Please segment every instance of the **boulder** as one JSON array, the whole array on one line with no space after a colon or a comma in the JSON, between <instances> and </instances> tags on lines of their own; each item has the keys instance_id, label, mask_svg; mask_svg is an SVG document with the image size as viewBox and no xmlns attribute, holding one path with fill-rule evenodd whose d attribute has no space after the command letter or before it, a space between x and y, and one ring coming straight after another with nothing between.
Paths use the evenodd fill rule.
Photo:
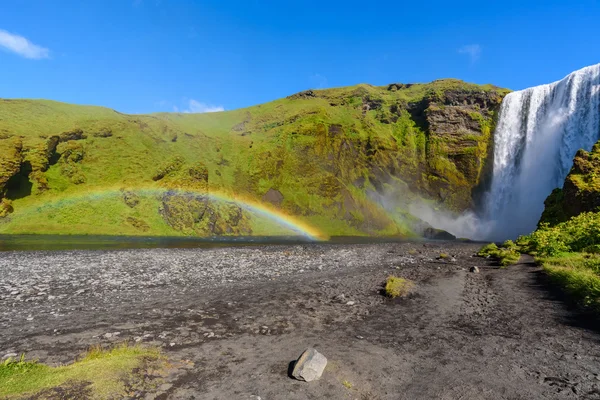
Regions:
<instances>
[{"instance_id":1,"label":"boulder","mask_svg":"<svg viewBox=\"0 0 600 400\"><path fill-rule=\"evenodd\" d=\"M432 227L428 227L430 228L426 228L423 232L423 237L428 239L439 240L456 240L456 237L450 233L446 231L439 229L437 229Z\"/></svg>"},{"instance_id":2,"label":"boulder","mask_svg":"<svg viewBox=\"0 0 600 400\"><path fill-rule=\"evenodd\" d=\"M480 269L476 266L474 266L470 268L470 272L475 273L479 273L480 271Z\"/></svg>"},{"instance_id":3,"label":"boulder","mask_svg":"<svg viewBox=\"0 0 600 400\"><path fill-rule=\"evenodd\" d=\"M313 348L309 348L302 353L302 354L295 363L292 375L295 378L299 380L308 382L318 380L321 376L327 364L327 360L326 357Z\"/></svg>"}]
</instances>

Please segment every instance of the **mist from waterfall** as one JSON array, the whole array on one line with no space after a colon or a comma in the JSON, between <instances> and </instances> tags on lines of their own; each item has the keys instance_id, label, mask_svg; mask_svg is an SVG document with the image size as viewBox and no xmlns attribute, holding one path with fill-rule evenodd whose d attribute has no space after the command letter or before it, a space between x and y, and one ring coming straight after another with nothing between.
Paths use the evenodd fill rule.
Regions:
<instances>
[{"instance_id":1,"label":"mist from waterfall","mask_svg":"<svg viewBox=\"0 0 600 400\"><path fill-rule=\"evenodd\" d=\"M554 188L561 187L572 165L577 150L581 148L588 150L600 139L600 63L572 73L560 81L508 94L503 101L494 135L494 153L493 174L490 191L486 195L479 237L492 240L503 240L534 231L544 209L544 201Z\"/></svg>"}]
</instances>

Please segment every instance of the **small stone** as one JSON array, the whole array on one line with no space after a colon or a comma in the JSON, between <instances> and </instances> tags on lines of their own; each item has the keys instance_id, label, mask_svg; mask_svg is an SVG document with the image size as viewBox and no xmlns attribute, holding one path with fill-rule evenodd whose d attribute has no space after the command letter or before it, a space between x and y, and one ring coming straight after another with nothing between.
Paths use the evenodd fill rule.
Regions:
<instances>
[{"instance_id":1,"label":"small stone","mask_svg":"<svg viewBox=\"0 0 600 400\"><path fill-rule=\"evenodd\" d=\"M309 382L316 380L320 378L327 364L327 360L326 357L313 348L309 348L303 352L296 362L292 374L293 377L299 380Z\"/></svg>"},{"instance_id":2,"label":"small stone","mask_svg":"<svg viewBox=\"0 0 600 400\"><path fill-rule=\"evenodd\" d=\"M355 305L355 301L349 301L345 304L351 306Z\"/></svg>"},{"instance_id":3,"label":"small stone","mask_svg":"<svg viewBox=\"0 0 600 400\"><path fill-rule=\"evenodd\" d=\"M176 344L177 343L171 342L170 345L170 347L174 347Z\"/></svg>"},{"instance_id":4,"label":"small stone","mask_svg":"<svg viewBox=\"0 0 600 400\"><path fill-rule=\"evenodd\" d=\"M86 290L84 289L80 289L79 291L78 289L75 293L75 295L79 295L84 293Z\"/></svg>"},{"instance_id":5,"label":"small stone","mask_svg":"<svg viewBox=\"0 0 600 400\"><path fill-rule=\"evenodd\" d=\"M455 263L453 262L457 262L457 259L453 257L448 261Z\"/></svg>"},{"instance_id":6,"label":"small stone","mask_svg":"<svg viewBox=\"0 0 600 400\"><path fill-rule=\"evenodd\" d=\"M18 356L18 354L16 353L9 353L5 354L2 358L2 360L5 360L9 358L14 358Z\"/></svg>"},{"instance_id":7,"label":"small stone","mask_svg":"<svg viewBox=\"0 0 600 400\"><path fill-rule=\"evenodd\" d=\"M106 333L105 332L104 337L108 339L112 338L113 334L111 333Z\"/></svg>"},{"instance_id":8,"label":"small stone","mask_svg":"<svg viewBox=\"0 0 600 400\"><path fill-rule=\"evenodd\" d=\"M31 317L26 318L27 321L33 321L34 318L30 316Z\"/></svg>"},{"instance_id":9,"label":"small stone","mask_svg":"<svg viewBox=\"0 0 600 400\"><path fill-rule=\"evenodd\" d=\"M480 271L479 267L475 266L471 267L469 271L473 273L479 273Z\"/></svg>"},{"instance_id":10,"label":"small stone","mask_svg":"<svg viewBox=\"0 0 600 400\"><path fill-rule=\"evenodd\" d=\"M359 335L356 335L356 338L360 340L364 339L364 337Z\"/></svg>"},{"instance_id":11,"label":"small stone","mask_svg":"<svg viewBox=\"0 0 600 400\"><path fill-rule=\"evenodd\" d=\"M339 294L341 295L337 295L333 297L333 300L341 302L343 302L347 299L346 298L344 294Z\"/></svg>"},{"instance_id":12,"label":"small stone","mask_svg":"<svg viewBox=\"0 0 600 400\"><path fill-rule=\"evenodd\" d=\"M169 383L164 383L158 387L158 391L161 392L165 392L169 390L173 387L173 385Z\"/></svg>"}]
</instances>

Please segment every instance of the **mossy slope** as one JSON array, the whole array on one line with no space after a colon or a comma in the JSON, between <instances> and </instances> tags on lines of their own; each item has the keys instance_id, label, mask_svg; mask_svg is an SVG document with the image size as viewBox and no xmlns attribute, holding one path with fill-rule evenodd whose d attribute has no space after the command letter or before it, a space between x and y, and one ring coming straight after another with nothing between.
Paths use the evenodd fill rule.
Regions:
<instances>
[{"instance_id":1,"label":"mossy slope","mask_svg":"<svg viewBox=\"0 0 600 400\"><path fill-rule=\"evenodd\" d=\"M553 225L566 221L570 218L578 215L583 212L593 211L591 212L599 211L600 207L600 142L595 144L591 151L579 150L575 156L573 166L565 181L563 188L555 189L545 201L545 209L541 218L540 223L547 223Z\"/></svg>"},{"instance_id":2,"label":"mossy slope","mask_svg":"<svg viewBox=\"0 0 600 400\"><path fill-rule=\"evenodd\" d=\"M235 202L215 202L208 194L218 192L227 197L242 197L268 205L328 235L411 235L411 218L391 215L370 200L369 192L395 197L405 202L418 197L435 201L457 212L472 207L474 194L484 181L495 114L506 91L492 86L478 86L455 80L440 80L429 84L374 86L367 85L305 92L259 106L213 114L162 113L147 115L127 115L105 108L72 105L42 100L0 100L0 216L0 233L60 233L158 235L262 235L291 233L279 224L254 215ZM153 195L140 194L140 188L163 191Z\"/></svg>"}]
</instances>

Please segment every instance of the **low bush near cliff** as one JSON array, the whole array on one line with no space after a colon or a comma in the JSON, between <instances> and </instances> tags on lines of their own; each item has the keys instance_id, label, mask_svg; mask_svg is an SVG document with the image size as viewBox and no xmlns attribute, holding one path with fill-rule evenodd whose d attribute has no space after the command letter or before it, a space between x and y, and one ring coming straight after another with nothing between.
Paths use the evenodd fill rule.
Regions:
<instances>
[{"instance_id":1,"label":"low bush near cliff","mask_svg":"<svg viewBox=\"0 0 600 400\"><path fill-rule=\"evenodd\" d=\"M504 267L515 264L519 261L520 257L520 251L518 246L512 241L508 240L509 241L504 242L502 246L498 247L495 243L491 243L481 248L477 254L478 256L483 257L489 257L497 260L500 266Z\"/></svg>"},{"instance_id":2,"label":"low bush near cliff","mask_svg":"<svg viewBox=\"0 0 600 400\"><path fill-rule=\"evenodd\" d=\"M547 224L543 224L531 235L520 237L517 243L523 251L528 252L534 255L552 281L559 285L575 300L584 306L600 309L600 241L600 213L587 212L574 217L567 221L551 227Z\"/></svg>"},{"instance_id":3,"label":"low bush near cliff","mask_svg":"<svg viewBox=\"0 0 600 400\"><path fill-rule=\"evenodd\" d=\"M527 242L528 251L539 256L554 256L566 252L594 252L600 244L600 213L587 212L579 215L567 221L551 227L547 224L540 224L540 226L536 231L522 239L523 242Z\"/></svg>"}]
</instances>

